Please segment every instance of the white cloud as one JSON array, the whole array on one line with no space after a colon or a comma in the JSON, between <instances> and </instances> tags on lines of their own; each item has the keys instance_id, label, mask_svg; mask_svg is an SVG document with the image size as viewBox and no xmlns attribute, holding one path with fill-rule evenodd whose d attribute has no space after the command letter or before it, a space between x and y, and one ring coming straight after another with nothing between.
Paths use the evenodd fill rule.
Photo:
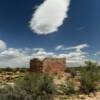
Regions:
<instances>
[{"instance_id":1,"label":"white cloud","mask_svg":"<svg viewBox=\"0 0 100 100\"><path fill-rule=\"evenodd\" d=\"M7 47L5 42L1 40L0 41L0 50L3 50L7 48L5 47Z\"/></svg>"},{"instance_id":2,"label":"white cloud","mask_svg":"<svg viewBox=\"0 0 100 100\"><path fill-rule=\"evenodd\" d=\"M89 53L85 52L80 51L82 52L72 51L74 52L70 52L65 54L59 54L58 56L62 58L64 58L62 57L66 58L66 61L67 65L72 66L72 65L75 66L83 65L84 63L84 61L88 60L88 54Z\"/></svg>"},{"instance_id":3,"label":"white cloud","mask_svg":"<svg viewBox=\"0 0 100 100\"><path fill-rule=\"evenodd\" d=\"M54 49L58 50L62 50L64 47L64 45L59 45Z\"/></svg>"},{"instance_id":4,"label":"white cloud","mask_svg":"<svg viewBox=\"0 0 100 100\"><path fill-rule=\"evenodd\" d=\"M39 52L40 51L41 52L45 50L42 48L35 48L33 49L35 52Z\"/></svg>"},{"instance_id":5,"label":"white cloud","mask_svg":"<svg viewBox=\"0 0 100 100\"><path fill-rule=\"evenodd\" d=\"M99 51L94 54L96 56L100 55L100 51Z\"/></svg>"},{"instance_id":6,"label":"white cloud","mask_svg":"<svg viewBox=\"0 0 100 100\"><path fill-rule=\"evenodd\" d=\"M52 52L46 52L44 49L37 52L34 52L31 57L32 58L40 58L38 59L42 60L47 57L53 57L54 55L54 53Z\"/></svg>"},{"instance_id":7,"label":"white cloud","mask_svg":"<svg viewBox=\"0 0 100 100\"><path fill-rule=\"evenodd\" d=\"M79 45L67 48L64 50L69 50L76 49L76 51L80 51L81 49L89 47L87 44L82 44L80 45Z\"/></svg>"},{"instance_id":8,"label":"white cloud","mask_svg":"<svg viewBox=\"0 0 100 100\"><path fill-rule=\"evenodd\" d=\"M20 51L24 51L24 50L12 48L9 48L1 52L0 53L0 67L24 67L28 66L29 62L30 56L25 54L22 52Z\"/></svg>"},{"instance_id":9,"label":"white cloud","mask_svg":"<svg viewBox=\"0 0 100 100\"><path fill-rule=\"evenodd\" d=\"M47 52L42 48L27 48L23 49L19 48L21 49L11 48L7 48L1 51L0 52L0 67L14 67L12 68L19 67L29 67L29 63L30 59L35 58L43 59L47 57L51 57L55 54L52 52Z\"/></svg>"},{"instance_id":10,"label":"white cloud","mask_svg":"<svg viewBox=\"0 0 100 100\"><path fill-rule=\"evenodd\" d=\"M20 49L14 48L8 48L7 49L6 44L7 43L3 42L5 45L4 47L2 46L3 49L0 52L0 67L29 67L29 62L31 58L38 58L42 60L43 59L47 57L65 58L66 58L66 62L68 66L76 66L83 65L84 63L84 61L88 60L88 56L89 54L87 52L83 51L83 48L89 47L88 46L87 44L83 44L71 47L68 47L66 48L62 45L57 46L56 49L61 51L62 52L58 54L55 52L49 52L47 51L43 48L27 48L23 49L19 48ZM68 52L64 53L63 50L69 50Z\"/></svg>"},{"instance_id":11,"label":"white cloud","mask_svg":"<svg viewBox=\"0 0 100 100\"><path fill-rule=\"evenodd\" d=\"M80 44L80 45L68 47L64 47L64 45L59 45L54 49L59 50L75 50L76 48L76 51L80 51L82 49L89 47L89 45L87 44Z\"/></svg>"},{"instance_id":12,"label":"white cloud","mask_svg":"<svg viewBox=\"0 0 100 100\"><path fill-rule=\"evenodd\" d=\"M68 13L70 2L70 0L44 0L44 2L38 7L33 15L31 20L30 22L30 26L32 30L38 34L47 35L45 34L50 34L58 30L58 29L63 23L65 18L68 18Z\"/></svg>"},{"instance_id":13,"label":"white cloud","mask_svg":"<svg viewBox=\"0 0 100 100\"><path fill-rule=\"evenodd\" d=\"M59 45L55 48L57 49L55 50L66 51L68 52L69 49L69 52L70 53L60 54L59 53L59 57L64 57L68 60L66 61L69 66L77 66L85 64L84 63L84 61L88 60L88 53L87 52L83 52L82 49L89 47L88 44L80 44L80 45L68 47L64 47L63 45ZM71 51L70 52L70 50L71 50Z\"/></svg>"}]
</instances>

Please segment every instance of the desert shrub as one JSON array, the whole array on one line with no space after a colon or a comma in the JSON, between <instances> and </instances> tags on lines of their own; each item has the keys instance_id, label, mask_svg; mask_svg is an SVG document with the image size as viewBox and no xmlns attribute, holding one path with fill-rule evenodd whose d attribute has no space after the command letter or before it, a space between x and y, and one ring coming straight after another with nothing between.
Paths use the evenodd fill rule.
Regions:
<instances>
[{"instance_id":1,"label":"desert shrub","mask_svg":"<svg viewBox=\"0 0 100 100\"><path fill-rule=\"evenodd\" d=\"M0 88L0 100L18 100L16 99L21 100L17 98L19 97L16 97L14 91L13 93L13 88L12 87L7 85L7 86L2 87L4 88Z\"/></svg>"},{"instance_id":2,"label":"desert shrub","mask_svg":"<svg viewBox=\"0 0 100 100\"><path fill-rule=\"evenodd\" d=\"M20 68L18 69L17 67L17 71L24 73L28 71L28 68Z\"/></svg>"},{"instance_id":3,"label":"desert shrub","mask_svg":"<svg viewBox=\"0 0 100 100\"><path fill-rule=\"evenodd\" d=\"M72 75L72 79L73 77L74 79L77 74L77 72L76 71L72 69L70 72L70 74Z\"/></svg>"},{"instance_id":4,"label":"desert shrub","mask_svg":"<svg viewBox=\"0 0 100 100\"><path fill-rule=\"evenodd\" d=\"M70 73L73 79L77 74L77 71L73 68L65 68L65 72L68 73Z\"/></svg>"},{"instance_id":5,"label":"desert shrub","mask_svg":"<svg viewBox=\"0 0 100 100\"><path fill-rule=\"evenodd\" d=\"M74 80L66 80L65 84L61 85L61 88L63 92L67 95L77 94L76 93L75 87Z\"/></svg>"},{"instance_id":6,"label":"desert shrub","mask_svg":"<svg viewBox=\"0 0 100 100\"><path fill-rule=\"evenodd\" d=\"M23 73L27 72L28 68L14 68L13 67L12 72L17 72L18 71Z\"/></svg>"},{"instance_id":7,"label":"desert shrub","mask_svg":"<svg viewBox=\"0 0 100 100\"><path fill-rule=\"evenodd\" d=\"M8 67L3 70L6 72L11 72L13 70L9 67Z\"/></svg>"},{"instance_id":8,"label":"desert shrub","mask_svg":"<svg viewBox=\"0 0 100 100\"><path fill-rule=\"evenodd\" d=\"M81 87L80 88L81 92L83 92L87 94L91 93L92 92L96 91L96 82L94 81L91 80L93 79L89 79L91 78L87 75L83 76L82 75L81 83Z\"/></svg>"},{"instance_id":9,"label":"desert shrub","mask_svg":"<svg viewBox=\"0 0 100 100\"><path fill-rule=\"evenodd\" d=\"M55 91L55 86L54 86L52 77L41 74L27 74L23 79L17 80L14 87L13 88L8 86L7 86L4 88L0 89L0 100L53 100L53 98Z\"/></svg>"},{"instance_id":10,"label":"desert shrub","mask_svg":"<svg viewBox=\"0 0 100 100\"><path fill-rule=\"evenodd\" d=\"M67 74L68 73L70 72L70 69L66 67L64 70Z\"/></svg>"},{"instance_id":11,"label":"desert shrub","mask_svg":"<svg viewBox=\"0 0 100 100\"><path fill-rule=\"evenodd\" d=\"M3 71L1 67L0 69L0 73L4 72Z\"/></svg>"},{"instance_id":12,"label":"desert shrub","mask_svg":"<svg viewBox=\"0 0 100 100\"><path fill-rule=\"evenodd\" d=\"M20 80L17 84L17 86L21 88L23 90L28 94L30 95L31 93L32 97L33 98L36 100L40 99L41 100L49 100L53 99L53 95L55 90L54 91L55 87L54 86L52 77L41 74L29 74L25 76L23 80Z\"/></svg>"},{"instance_id":13,"label":"desert shrub","mask_svg":"<svg viewBox=\"0 0 100 100\"><path fill-rule=\"evenodd\" d=\"M86 68L84 68L81 72L81 77L80 81L81 83L81 87L80 88L81 92L83 92L87 94L90 94L88 93L93 92L97 90L97 86L96 88L99 78L100 80L100 75L99 75L97 63L93 63L89 61L84 63L86 64Z\"/></svg>"}]
</instances>

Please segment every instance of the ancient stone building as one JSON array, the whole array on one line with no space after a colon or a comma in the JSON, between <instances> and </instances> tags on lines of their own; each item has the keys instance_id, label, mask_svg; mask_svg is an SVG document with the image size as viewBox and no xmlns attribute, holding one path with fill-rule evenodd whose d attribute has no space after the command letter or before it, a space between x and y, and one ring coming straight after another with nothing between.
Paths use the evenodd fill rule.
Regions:
<instances>
[{"instance_id":1,"label":"ancient stone building","mask_svg":"<svg viewBox=\"0 0 100 100\"><path fill-rule=\"evenodd\" d=\"M40 72L38 73L42 72L43 64L43 62L38 59L34 58L36 59L31 59L30 62L30 71L33 72Z\"/></svg>"},{"instance_id":2,"label":"ancient stone building","mask_svg":"<svg viewBox=\"0 0 100 100\"><path fill-rule=\"evenodd\" d=\"M50 74L54 74L52 73L56 74L60 74L64 72L65 67L66 63L66 59L64 58L45 58L45 59L41 61L38 59L34 59L30 60L30 71L33 72L45 73Z\"/></svg>"},{"instance_id":3,"label":"ancient stone building","mask_svg":"<svg viewBox=\"0 0 100 100\"><path fill-rule=\"evenodd\" d=\"M63 59L59 58L47 58L43 60L43 72L46 73L51 73L52 74L53 73L58 74L64 72L66 61L66 59L62 58Z\"/></svg>"}]
</instances>

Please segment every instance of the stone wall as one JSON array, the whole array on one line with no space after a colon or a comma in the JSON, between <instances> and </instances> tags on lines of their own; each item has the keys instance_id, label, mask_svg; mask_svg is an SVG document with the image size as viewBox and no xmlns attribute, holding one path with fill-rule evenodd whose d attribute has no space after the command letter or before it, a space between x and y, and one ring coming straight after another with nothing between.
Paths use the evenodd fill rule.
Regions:
<instances>
[{"instance_id":1,"label":"stone wall","mask_svg":"<svg viewBox=\"0 0 100 100\"><path fill-rule=\"evenodd\" d=\"M64 58L60 59L62 58L46 58L45 60L44 58L43 65L43 72L46 73L50 73L53 74L51 73L59 74L64 72L66 61L66 59Z\"/></svg>"},{"instance_id":2,"label":"stone wall","mask_svg":"<svg viewBox=\"0 0 100 100\"><path fill-rule=\"evenodd\" d=\"M66 63L66 59L64 58L46 58L42 61L38 60L39 59L34 59L30 60L30 71L32 72L36 72L37 74L37 72L41 73L54 74L52 73L56 74L60 74L64 72L65 67Z\"/></svg>"},{"instance_id":3,"label":"stone wall","mask_svg":"<svg viewBox=\"0 0 100 100\"><path fill-rule=\"evenodd\" d=\"M43 66L43 62L38 59L31 59L30 62L30 67L29 71L32 72L37 72L41 73L42 71Z\"/></svg>"}]
</instances>

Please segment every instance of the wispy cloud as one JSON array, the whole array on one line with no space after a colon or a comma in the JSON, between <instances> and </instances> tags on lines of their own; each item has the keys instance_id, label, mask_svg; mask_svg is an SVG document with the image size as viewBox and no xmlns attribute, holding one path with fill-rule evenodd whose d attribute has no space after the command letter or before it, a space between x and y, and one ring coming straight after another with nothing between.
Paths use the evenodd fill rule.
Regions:
<instances>
[{"instance_id":1,"label":"wispy cloud","mask_svg":"<svg viewBox=\"0 0 100 100\"><path fill-rule=\"evenodd\" d=\"M7 45L6 44L3 40L0 40L0 50L2 50L6 49Z\"/></svg>"},{"instance_id":2,"label":"wispy cloud","mask_svg":"<svg viewBox=\"0 0 100 100\"><path fill-rule=\"evenodd\" d=\"M54 49L56 50L60 50L64 49L64 45L59 45Z\"/></svg>"},{"instance_id":3,"label":"wispy cloud","mask_svg":"<svg viewBox=\"0 0 100 100\"><path fill-rule=\"evenodd\" d=\"M31 20L30 22L30 26L32 30L38 34L46 35L47 34L51 34L53 32L57 31L59 27L63 24L65 18L68 18L68 13L70 2L70 0L44 0L44 2L38 7L33 15Z\"/></svg>"},{"instance_id":4,"label":"wispy cloud","mask_svg":"<svg viewBox=\"0 0 100 100\"><path fill-rule=\"evenodd\" d=\"M87 27L86 26L82 26L80 27L79 27L75 30L79 31L83 30Z\"/></svg>"},{"instance_id":5,"label":"wispy cloud","mask_svg":"<svg viewBox=\"0 0 100 100\"><path fill-rule=\"evenodd\" d=\"M88 47L90 46L86 44L81 44L79 45L70 47L65 49L66 50L71 50L76 49L76 51L79 51L77 52L82 51L80 50Z\"/></svg>"},{"instance_id":6,"label":"wispy cloud","mask_svg":"<svg viewBox=\"0 0 100 100\"><path fill-rule=\"evenodd\" d=\"M100 51L99 51L94 54L96 56L100 55Z\"/></svg>"},{"instance_id":7,"label":"wispy cloud","mask_svg":"<svg viewBox=\"0 0 100 100\"><path fill-rule=\"evenodd\" d=\"M43 48L24 48L26 49L18 48L20 49L16 48L9 48L7 47L5 42L1 40L3 45L1 46L2 50L0 52L0 67L27 67L29 66L29 62L31 58L38 58L42 60L43 59L47 57L65 58L67 59L66 61L67 65L72 66L76 66L85 64L84 63L84 61L88 60L88 54L89 56L88 52L87 52L83 49L89 47L88 44L84 44L68 47L64 47L64 45L60 45L56 47L56 50L59 50L60 52L61 53L57 53L57 51L55 51L55 48L51 51L49 52ZM63 50L65 50L66 53L65 54Z\"/></svg>"},{"instance_id":8,"label":"wispy cloud","mask_svg":"<svg viewBox=\"0 0 100 100\"><path fill-rule=\"evenodd\" d=\"M1 52L0 53L0 67L24 67L28 66L30 57L29 55L21 51L25 51L24 50L12 48L7 48L7 49Z\"/></svg>"},{"instance_id":9,"label":"wispy cloud","mask_svg":"<svg viewBox=\"0 0 100 100\"><path fill-rule=\"evenodd\" d=\"M58 50L61 51L65 51L70 53L60 54L59 55L60 57L64 57L68 60L66 61L68 65L73 66L77 66L85 64L84 63L84 61L88 60L88 56L89 54L88 53L83 51L83 49L89 47L89 45L87 44L81 44L79 45L68 47L63 46L65 45L59 45L55 48L58 52Z\"/></svg>"},{"instance_id":10,"label":"wispy cloud","mask_svg":"<svg viewBox=\"0 0 100 100\"><path fill-rule=\"evenodd\" d=\"M34 48L33 50L36 52L41 52L45 50L42 48Z\"/></svg>"},{"instance_id":11,"label":"wispy cloud","mask_svg":"<svg viewBox=\"0 0 100 100\"><path fill-rule=\"evenodd\" d=\"M81 49L89 47L89 45L87 44L80 44L80 45L68 47L66 47L63 45L59 45L54 49L59 50L72 50L76 49L76 51L80 51Z\"/></svg>"}]
</instances>

